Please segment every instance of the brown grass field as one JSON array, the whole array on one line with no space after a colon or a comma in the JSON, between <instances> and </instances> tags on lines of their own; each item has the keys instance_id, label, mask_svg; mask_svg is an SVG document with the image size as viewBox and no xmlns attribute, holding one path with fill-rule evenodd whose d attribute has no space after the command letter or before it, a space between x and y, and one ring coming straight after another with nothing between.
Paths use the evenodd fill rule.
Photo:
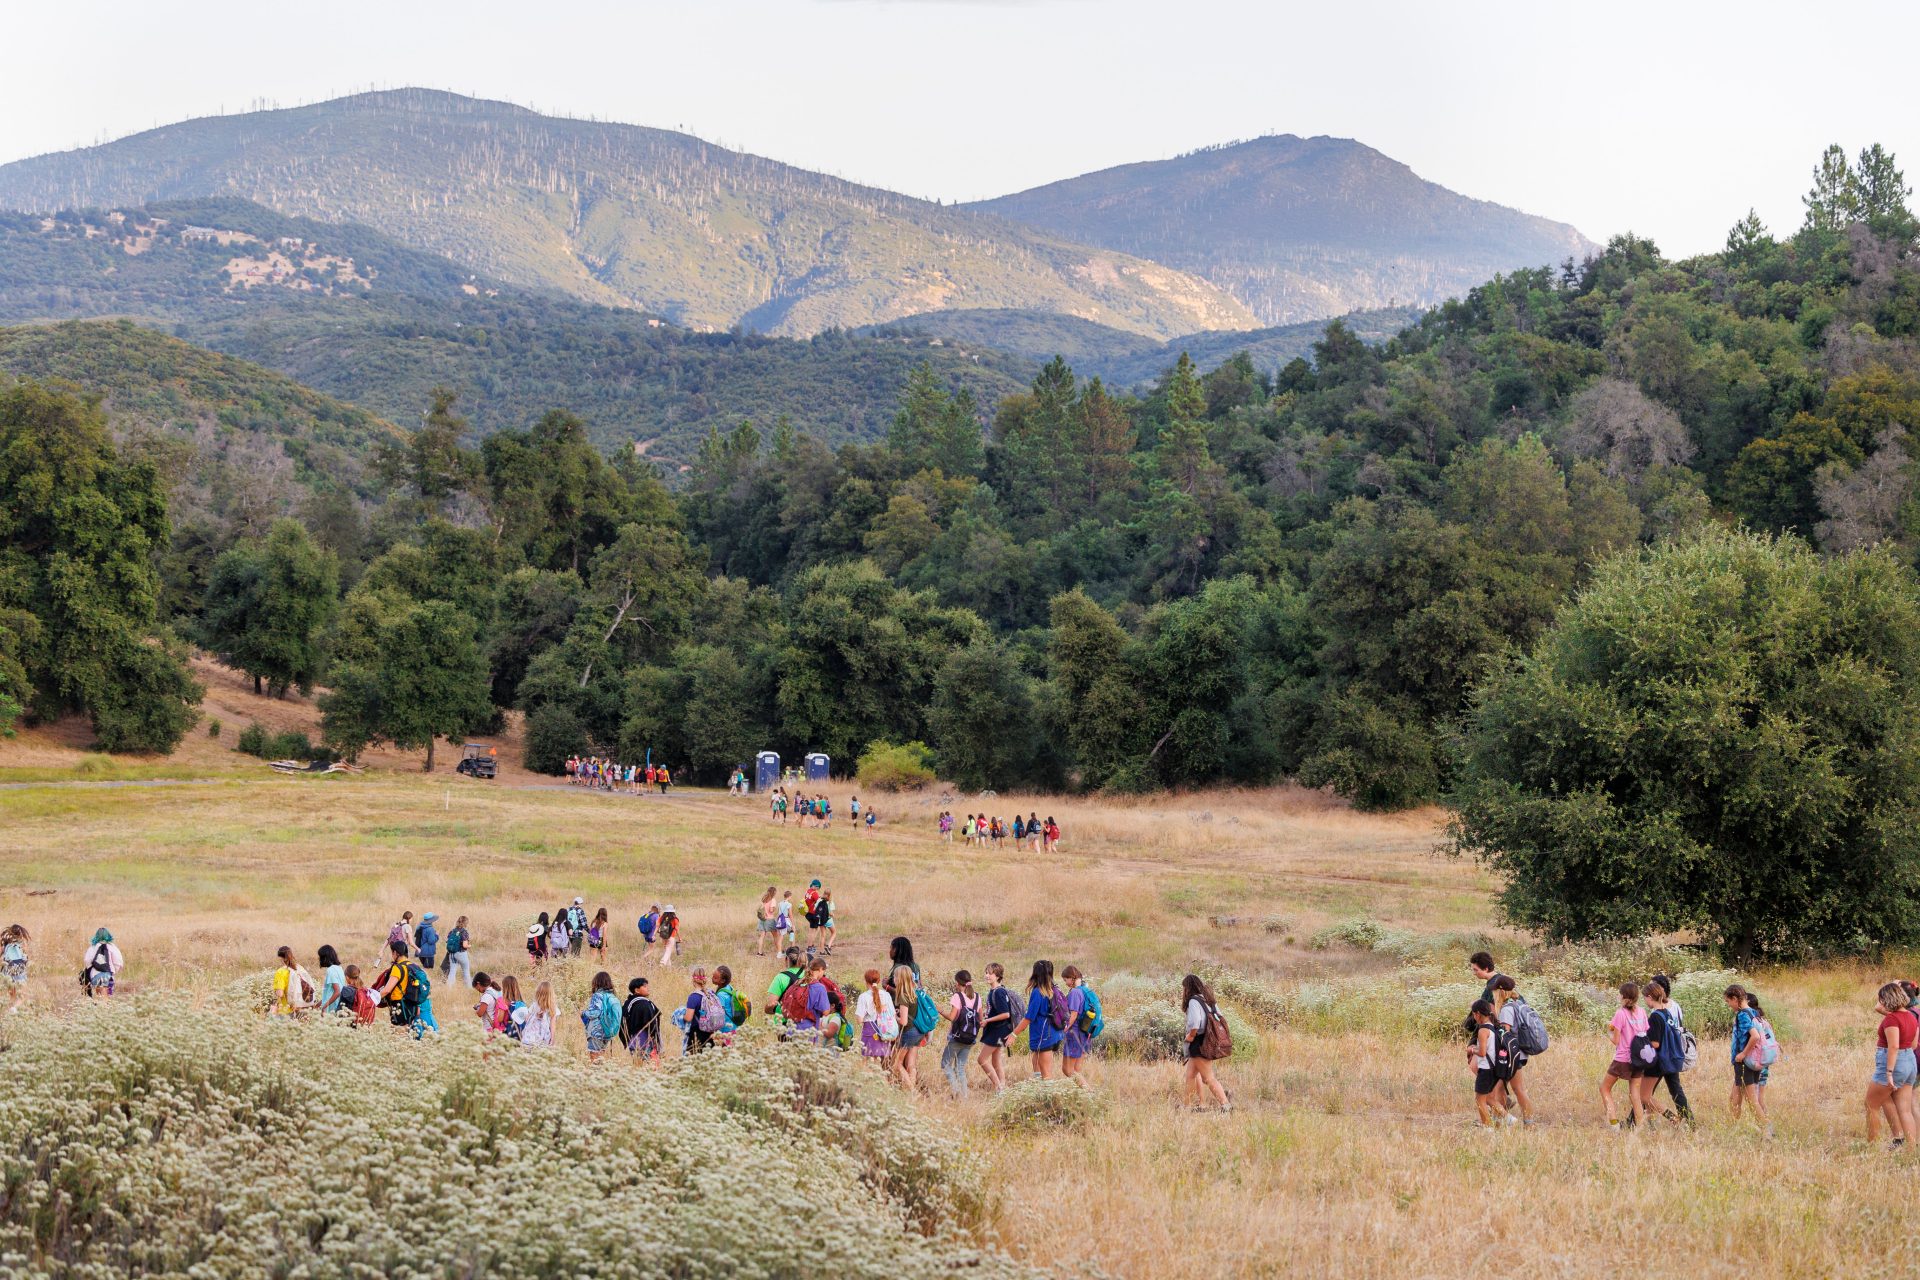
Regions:
<instances>
[{"instance_id":1,"label":"brown grass field","mask_svg":"<svg viewBox=\"0 0 1920 1280\"><path fill-rule=\"evenodd\" d=\"M1919 1158L1864 1145L1860 1109L1881 970L1843 964L1749 975L1787 1029L1769 1100L1779 1132L1771 1142L1726 1117L1726 1041L1703 1041L1701 1067L1686 1080L1703 1120L1697 1132L1609 1133L1593 1092L1609 1053L1600 1033L1562 1035L1530 1069L1540 1126L1497 1134L1473 1129L1470 1079L1456 1045L1407 1031L1393 1013L1421 987L1466 981L1463 949L1408 963L1382 951L1307 945L1314 930L1359 915L1414 935L1492 933L1506 955L1525 940L1496 926L1487 876L1434 851L1441 815L1361 816L1318 794L1290 788L1132 800L999 797L993 808L1055 814L1065 833L1056 856L971 851L933 835L939 796L877 797L883 824L875 834L772 826L763 801L702 792L634 799L531 784L515 770L493 785L397 767L354 778L287 779L202 742L188 771L215 779L154 786L26 782L0 790L0 915L32 930L35 967L27 1017L55 1017L79 992L73 977L87 933L107 924L129 956L124 990L211 990L271 965L275 948L335 942L348 962L370 960L403 907L472 917L477 968L526 974L521 939L530 916L581 895L615 916L610 966L622 989L639 953L633 918L652 900L680 906L691 962L730 964L761 992L774 965L751 957L750 913L761 889L824 879L840 907L835 973L853 983L898 931L910 934L931 978L996 960L1020 975L1037 956L1080 965L1106 996L1110 1021L1145 999L1174 1002L1179 974L1208 962L1231 966L1278 993L1330 980L1354 1003L1337 1026L1279 1021L1259 1030L1257 1055L1222 1069L1239 1105L1234 1115L1180 1111L1178 1067L1105 1057L1090 1068L1106 1109L1082 1129L1018 1135L987 1124L985 1097L949 1101L932 1055L923 1053L924 1109L959 1132L987 1169L995 1244L1058 1275L1181 1277L1276 1275L1616 1277L1626 1275L1912 1276L1920 1273L1911 1225ZM83 746L38 729L0 748L0 768L68 769ZM584 962L562 967L567 1009L577 1009L588 978ZM656 979L662 1005L685 994L684 967ZM1284 927L1215 926L1215 916L1281 917ZM569 1051L588 1067L577 1018L561 1018ZM443 1024L465 1009L443 986L435 998ZM225 689L222 702L245 713L252 695ZM852 787L830 788L841 813Z\"/></svg>"}]
</instances>

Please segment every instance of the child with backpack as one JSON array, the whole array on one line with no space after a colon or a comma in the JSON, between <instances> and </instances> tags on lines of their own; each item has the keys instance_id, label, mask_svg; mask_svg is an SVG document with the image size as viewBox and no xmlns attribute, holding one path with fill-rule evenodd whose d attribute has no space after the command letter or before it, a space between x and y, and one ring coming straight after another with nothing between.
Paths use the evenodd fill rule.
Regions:
<instances>
[{"instance_id":1,"label":"child with backpack","mask_svg":"<svg viewBox=\"0 0 1920 1280\"><path fill-rule=\"evenodd\" d=\"M456 979L471 987L473 978L471 964L470 935L467 916L461 914L445 938L445 954L442 964L442 974L450 983Z\"/></svg>"},{"instance_id":2,"label":"child with backpack","mask_svg":"<svg viewBox=\"0 0 1920 1280\"><path fill-rule=\"evenodd\" d=\"M377 1009L375 998L365 985L360 968L355 965L347 965L344 970L345 986L338 1007L347 1015L349 1026L356 1028L373 1024Z\"/></svg>"},{"instance_id":3,"label":"child with backpack","mask_svg":"<svg viewBox=\"0 0 1920 1280\"><path fill-rule=\"evenodd\" d=\"M288 1018L302 1015L315 1002L316 990L309 973L296 961L291 946L281 946L276 953L279 964L274 971L273 982L274 997L271 1012L275 1017Z\"/></svg>"},{"instance_id":4,"label":"child with backpack","mask_svg":"<svg viewBox=\"0 0 1920 1280\"><path fill-rule=\"evenodd\" d=\"M550 981L542 981L536 989L532 1003L520 1006L512 1016L519 1026L518 1040L525 1048L547 1048L553 1046L558 1012L558 1005Z\"/></svg>"},{"instance_id":5,"label":"child with backpack","mask_svg":"<svg viewBox=\"0 0 1920 1280\"><path fill-rule=\"evenodd\" d=\"M986 965L984 972L988 986L979 1040L981 1069L996 1092L1006 1087L1005 1069L1006 1045L1012 1035L1016 1019L1013 997L1005 985L1004 967L996 962Z\"/></svg>"},{"instance_id":6,"label":"child with backpack","mask_svg":"<svg viewBox=\"0 0 1920 1280\"><path fill-rule=\"evenodd\" d=\"M90 999L99 996L110 996L114 993L116 977L124 966L124 958L114 942L111 933L104 927L96 930L83 957L82 983Z\"/></svg>"},{"instance_id":7,"label":"child with backpack","mask_svg":"<svg viewBox=\"0 0 1920 1280\"><path fill-rule=\"evenodd\" d=\"M1061 1051L1064 1076L1084 1085L1081 1075L1086 1058L1090 1055L1093 1039L1105 1029L1103 1013L1097 994L1088 986L1078 966L1069 965L1060 974L1067 991L1069 1021L1063 1032Z\"/></svg>"},{"instance_id":8,"label":"child with backpack","mask_svg":"<svg viewBox=\"0 0 1920 1280\"><path fill-rule=\"evenodd\" d=\"M940 1015L949 1023L949 1035L942 1051L940 1066L956 1099L963 1099L968 1095L967 1062L974 1045L979 1041L982 1023L982 1002L974 991L970 972L963 969L954 974L955 990Z\"/></svg>"},{"instance_id":9,"label":"child with backpack","mask_svg":"<svg viewBox=\"0 0 1920 1280\"><path fill-rule=\"evenodd\" d=\"M1738 983L1725 988L1723 997L1735 1017L1730 1049L1734 1078L1730 1101L1731 1116L1739 1121L1743 1103L1752 1107L1767 1136L1772 1137L1772 1126L1764 1106L1764 1088L1767 1083L1772 1059L1767 1056L1768 1035L1756 999Z\"/></svg>"},{"instance_id":10,"label":"child with backpack","mask_svg":"<svg viewBox=\"0 0 1920 1280\"><path fill-rule=\"evenodd\" d=\"M793 925L793 913L792 890L783 891L777 912L775 933L776 945L785 948L792 948L796 942Z\"/></svg>"},{"instance_id":11,"label":"child with backpack","mask_svg":"<svg viewBox=\"0 0 1920 1280\"><path fill-rule=\"evenodd\" d=\"M1210 1093L1217 1101L1221 1112L1232 1112L1231 1095L1215 1074L1215 1063L1229 1058L1232 1053L1232 1036L1211 990L1197 975L1187 974L1183 980L1179 1004L1184 1011L1186 1030L1186 1077L1183 1098L1185 1105L1197 1109L1201 1100Z\"/></svg>"},{"instance_id":12,"label":"child with backpack","mask_svg":"<svg viewBox=\"0 0 1920 1280\"><path fill-rule=\"evenodd\" d=\"M0 980L4 980L8 993L8 1012L13 1012L24 999L30 961L25 946L30 940L29 931L22 925L14 922L0 932Z\"/></svg>"},{"instance_id":13,"label":"child with backpack","mask_svg":"<svg viewBox=\"0 0 1920 1280\"><path fill-rule=\"evenodd\" d=\"M715 967L712 973L713 990L720 1003L726 1023L722 1037L724 1043L731 1043L731 1036L750 1018L751 1004L732 984L732 973L730 967L724 964Z\"/></svg>"},{"instance_id":14,"label":"child with backpack","mask_svg":"<svg viewBox=\"0 0 1920 1280\"><path fill-rule=\"evenodd\" d=\"M609 911L603 907L598 909L586 932L586 945L592 952L596 963L604 963L609 919Z\"/></svg>"},{"instance_id":15,"label":"child with backpack","mask_svg":"<svg viewBox=\"0 0 1920 1280\"><path fill-rule=\"evenodd\" d=\"M591 992L587 1005L581 1015L586 1037L590 1061L600 1061L610 1043L614 1042L620 1034L622 1010L614 995L612 977L605 971L599 971L592 980Z\"/></svg>"},{"instance_id":16,"label":"child with backpack","mask_svg":"<svg viewBox=\"0 0 1920 1280\"><path fill-rule=\"evenodd\" d=\"M436 912L428 911L423 914L419 923L414 932L413 942L419 964L425 969L430 971L435 967L440 940L440 936L435 925L438 918Z\"/></svg>"},{"instance_id":17,"label":"child with backpack","mask_svg":"<svg viewBox=\"0 0 1920 1280\"><path fill-rule=\"evenodd\" d=\"M1490 1000L1478 999L1471 1004L1470 1016L1474 1029L1467 1055L1470 1069L1474 1072L1475 1105L1479 1125L1484 1128L1493 1127L1496 1122L1515 1123L1515 1118L1508 1113L1497 1096L1501 1084L1512 1078L1513 1068L1512 1030L1496 1023L1494 1006Z\"/></svg>"},{"instance_id":18,"label":"child with backpack","mask_svg":"<svg viewBox=\"0 0 1920 1280\"><path fill-rule=\"evenodd\" d=\"M820 953L824 956L832 956L833 946L838 931L834 915L834 907L831 890L823 890L817 911L821 924L821 935L824 942Z\"/></svg>"},{"instance_id":19,"label":"child with backpack","mask_svg":"<svg viewBox=\"0 0 1920 1280\"><path fill-rule=\"evenodd\" d=\"M685 1032L683 1054L703 1052L713 1044L715 1037L726 1030L726 1017L720 1001L713 991L707 990L707 974L704 968L695 967L690 974L692 989L676 1020Z\"/></svg>"},{"instance_id":20,"label":"child with backpack","mask_svg":"<svg viewBox=\"0 0 1920 1280\"><path fill-rule=\"evenodd\" d=\"M768 999L765 1009L768 1018L777 1025L785 1025L787 1021L783 1006L786 994L796 982L804 986L807 971L800 948L790 944L782 955L786 966L775 973L768 989Z\"/></svg>"},{"instance_id":21,"label":"child with backpack","mask_svg":"<svg viewBox=\"0 0 1920 1280\"><path fill-rule=\"evenodd\" d=\"M915 960L911 941L904 936L895 936L890 945L891 969L887 985L900 1021L900 1034L889 1062L890 1072L898 1083L911 1094L917 1090L917 1050L938 1023L938 1007L922 986L920 967Z\"/></svg>"},{"instance_id":22,"label":"child with backpack","mask_svg":"<svg viewBox=\"0 0 1920 1280\"><path fill-rule=\"evenodd\" d=\"M550 928L546 912L542 912L536 922L528 928L526 945L531 967L537 971L541 964L548 957L548 936Z\"/></svg>"},{"instance_id":23,"label":"child with backpack","mask_svg":"<svg viewBox=\"0 0 1920 1280\"><path fill-rule=\"evenodd\" d=\"M509 974L499 981L499 1004L506 1006L504 1016L500 1023L500 1031L509 1039L518 1041L522 1035L527 1006L524 1000L517 978Z\"/></svg>"},{"instance_id":24,"label":"child with backpack","mask_svg":"<svg viewBox=\"0 0 1920 1280\"><path fill-rule=\"evenodd\" d=\"M1629 1106L1628 1125L1635 1125L1642 1118L1640 1092L1637 1083L1645 1071L1636 1054L1647 1032L1647 1013L1639 1007L1640 991L1637 983L1627 982L1619 988L1620 1006L1614 1014L1609 1027L1614 1046L1613 1056L1599 1086L1609 1129L1620 1129L1620 1121L1612 1093L1613 1086L1622 1080L1628 1084Z\"/></svg>"},{"instance_id":25,"label":"child with backpack","mask_svg":"<svg viewBox=\"0 0 1920 1280\"><path fill-rule=\"evenodd\" d=\"M1517 1104L1521 1125L1532 1126L1532 1112L1523 1070L1534 1055L1545 1052L1548 1042L1544 1024L1539 1015L1518 993L1513 979L1505 975L1496 975L1491 981L1491 1000L1496 1024L1509 1030L1513 1037L1510 1075L1496 1092L1496 1103L1510 1115Z\"/></svg>"},{"instance_id":26,"label":"child with backpack","mask_svg":"<svg viewBox=\"0 0 1920 1280\"><path fill-rule=\"evenodd\" d=\"M680 920L673 905L668 903L662 910L657 928L657 932L661 945L661 952L658 963L663 967L670 967L680 941Z\"/></svg>"},{"instance_id":27,"label":"child with backpack","mask_svg":"<svg viewBox=\"0 0 1920 1280\"><path fill-rule=\"evenodd\" d=\"M892 1053L900 1032L900 1027L893 998L881 981L879 969L868 969L864 975L865 989L856 1002L855 1017L860 1026L860 1050L863 1057L882 1064Z\"/></svg>"},{"instance_id":28,"label":"child with backpack","mask_svg":"<svg viewBox=\"0 0 1920 1280\"><path fill-rule=\"evenodd\" d=\"M567 959L573 936L566 911L564 908L554 913L549 929L547 943L547 955L554 959Z\"/></svg>"},{"instance_id":29,"label":"child with backpack","mask_svg":"<svg viewBox=\"0 0 1920 1280\"><path fill-rule=\"evenodd\" d=\"M565 909L564 919L567 926L569 955L578 956L582 953L589 922L583 898L577 896L570 906Z\"/></svg>"},{"instance_id":30,"label":"child with backpack","mask_svg":"<svg viewBox=\"0 0 1920 1280\"><path fill-rule=\"evenodd\" d=\"M486 972L482 971L474 976L471 986L477 998L474 1008L475 1014L491 1034L501 1030L507 1010L500 989Z\"/></svg>"},{"instance_id":31,"label":"child with backpack","mask_svg":"<svg viewBox=\"0 0 1920 1280\"><path fill-rule=\"evenodd\" d=\"M1016 1036L1023 1028L1029 1032L1029 1046L1036 1071L1042 1079L1057 1079L1060 1056L1065 1030L1071 1020L1065 989L1056 985L1052 962L1042 959L1034 962L1027 987L1027 999L1024 1013L1014 1028Z\"/></svg>"},{"instance_id":32,"label":"child with backpack","mask_svg":"<svg viewBox=\"0 0 1920 1280\"><path fill-rule=\"evenodd\" d=\"M650 998L648 979L637 977L630 981L628 997L622 1009L622 1040L635 1061L658 1065L661 1044L659 1008Z\"/></svg>"},{"instance_id":33,"label":"child with backpack","mask_svg":"<svg viewBox=\"0 0 1920 1280\"><path fill-rule=\"evenodd\" d=\"M644 943L642 961L645 962L653 960L653 952L661 909L659 904L650 904L649 911L638 918L637 927Z\"/></svg>"}]
</instances>

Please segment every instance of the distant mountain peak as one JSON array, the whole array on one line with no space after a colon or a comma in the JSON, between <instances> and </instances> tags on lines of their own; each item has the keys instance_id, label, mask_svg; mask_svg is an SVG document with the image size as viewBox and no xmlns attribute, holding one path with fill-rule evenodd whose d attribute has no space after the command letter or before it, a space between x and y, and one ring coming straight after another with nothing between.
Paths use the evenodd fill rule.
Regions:
<instances>
[{"instance_id":1,"label":"distant mountain peak","mask_svg":"<svg viewBox=\"0 0 1920 1280\"><path fill-rule=\"evenodd\" d=\"M1595 247L1573 227L1458 194L1420 177L1409 166L1351 138L1273 134L1191 151L1169 160L1136 162L1093 172L971 206L1069 237L1154 259L1204 277L1233 294L1269 324L1291 323L1360 309L1439 302L1503 271L1582 255Z\"/></svg>"}]
</instances>

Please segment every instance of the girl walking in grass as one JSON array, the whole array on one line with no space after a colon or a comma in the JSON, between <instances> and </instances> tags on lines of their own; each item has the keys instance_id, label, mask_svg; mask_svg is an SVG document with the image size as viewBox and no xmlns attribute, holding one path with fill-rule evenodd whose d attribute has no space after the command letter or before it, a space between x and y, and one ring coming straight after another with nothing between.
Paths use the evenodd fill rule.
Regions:
<instances>
[{"instance_id":1,"label":"girl walking in grass","mask_svg":"<svg viewBox=\"0 0 1920 1280\"><path fill-rule=\"evenodd\" d=\"M1664 1080L1674 1107L1663 1113L1669 1121L1693 1125L1694 1117L1680 1078L1685 1062L1684 1031L1680 1011L1671 1001L1668 979L1661 975L1654 975L1642 990L1643 999L1649 1004L1647 1039L1653 1051L1653 1060L1642 1079L1642 1113L1649 1116L1653 1114L1652 1094ZM1512 981L1503 977L1495 981Z\"/></svg>"},{"instance_id":2,"label":"girl walking in grass","mask_svg":"<svg viewBox=\"0 0 1920 1280\"><path fill-rule=\"evenodd\" d=\"M612 978L607 971L599 971L593 977L588 1004L582 1015L590 1061L599 1061L610 1043L615 1042L620 1032L622 1011L614 993Z\"/></svg>"},{"instance_id":3,"label":"girl walking in grass","mask_svg":"<svg viewBox=\"0 0 1920 1280\"><path fill-rule=\"evenodd\" d=\"M865 989L856 1002L855 1016L860 1026L860 1048L863 1057L884 1064L892 1053L900 1031L896 1008L892 995L882 984L880 970L871 968L863 974Z\"/></svg>"},{"instance_id":4,"label":"girl walking in grass","mask_svg":"<svg viewBox=\"0 0 1920 1280\"><path fill-rule=\"evenodd\" d=\"M1215 1063L1230 1057L1232 1050L1231 1034L1209 987L1197 975L1187 974L1183 980L1180 1001L1185 1014L1186 1032L1186 1072L1183 1098L1187 1106L1198 1108L1209 1095L1216 1100L1222 1113L1232 1111L1231 1095L1215 1075Z\"/></svg>"},{"instance_id":5,"label":"girl walking in grass","mask_svg":"<svg viewBox=\"0 0 1920 1280\"><path fill-rule=\"evenodd\" d=\"M1005 986L1003 966L994 961L986 966L984 972L988 984L980 1034L980 1067L996 1092L1006 1087L1005 1069L1006 1045L1013 1033L1016 1017L1012 996Z\"/></svg>"},{"instance_id":6,"label":"girl walking in grass","mask_svg":"<svg viewBox=\"0 0 1920 1280\"><path fill-rule=\"evenodd\" d=\"M837 927L831 890L823 890L817 910L821 921L821 933L824 944L821 951L822 956L830 956L833 952L833 947L837 934Z\"/></svg>"},{"instance_id":7,"label":"girl walking in grass","mask_svg":"<svg viewBox=\"0 0 1920 1280\"><path fill-rule=\"evenodd\" d=\"M1063 1075L1085 1085L1080 1073L1089 1054L1092 1040L1090 994L1080 969L1070 964L1060 974L1066 988L1069 1020L1063 1032L1061 1048Z\"/></svg>"},{"instance_id":8,"label":"girl walking in grass","mask_svg":"<svg viewBox=\"0 0 1920 1280\"><path fill-rule=\"evenodd\" d=\"M1889 982L1879 989L1875 1011L1881 1015L1875 1037L1875 1064L1865 1096L1868 1143L1878 1142L1880 1121L1884 1115L1892 1135L1892 1146L1897 1150L1918 1136L1913 1127L1913 1092L1916 1079L1915 1041L1920 1029L1904 988L1897 982Z\"/></svg>"},{"instance_id":9,"label":"girl walking in grass","mask_svg":"<svg viewBox=\"0 0 1920 1280\"><path fill-rule=\"evenodd\" d=\"M1513 979L1505 975L1497 975L1492 979L1490 988L1495 1024L1516 1034L1510 1060L1511 1075L1503 1081L1496 1102L1510 1114L1513 1108L1508 1101L1509 1096L1518 1109L1521 1123L1530 1126L1532 1122L1532 1112L1523 1070L1529 1060L1518 1048L1517 1025L1520 1008L1524 1003L1518 996Z\"/></svg>"},{"instance_id":10,"label":"girl walking in grass","mask_svg":"<svg viewBox=\"0 0 1920 1280\"><path fill-rule=\"evenodd\" d=\"M586 944L593 954L596 963L605 963L609 914L607 908L603 907L598 909L586 932Z\"/></svg>"},{"instance_id":11,"label":"girl walking in grass","mask_svg":"<svg viewBox=\"0 0 1920 1280\"><path fill-rule=\"evenodd\" d=\"M1499 1027L1494 1018L1495 1011L1491 1000L1480 999L1474 1001L1470 1009L1470 1019L1473 1030L1467 1054L1469 1065L1475 1076L1474 1090L1477 1121L1483 1128L1492 1126L1499 1120L1512 1122L1498 1095L1511 1057L1501 1053Z\"/></svg>"},{"instance_id":12,"label":"girl walking in grass","mask_svg":"<svg viewBox=\"0 0 1920 1280\"><path fill-rule=\"evenodd\" d=\"M755 957L763 956L770 936L776 935L780 910L776 886L770 885L763 895L756 912L755 939Z\"/></svg>"},{"instance_id":13,"label":"girl walking in grass","mask_svg":"<svg viewBox=\"0 0 1920 1280\"><path fill-rule=\"evenodd\" d=\"M22 925L14 922L0 932L0 981L4 981L8 995L7 1012L13 1012L24 999L30 962L26 948L30 940L29 931Z\"/></svg>"},{"instance_id":14,"label":"girl walking in grass","mask_svg":"<svg viewBox=\"0 0 1920 1280\"><path fill-rule=\"evenodd\" d=\"M949 1034L941 1056L941 1068L956 1098L964 1099L967 1095L967 1060L979 1038L982 1020L982 1005L973 988L971 973L963 969L954 974L955 990L941 1016L949 1023Z\"/></svg>"},{"instance_id":15,"label":"girl walking in grass","mask_svg":"<svg viewBox=\"0 0 1920 1280\"><path fill-rule=\"evenodd\" d=\"M1640 988L1630 981L1619 988L1620 1005L1609 1024L1614 1052L1599 1087L1609 1128L1619 1130L1620 1120L1613 1097L1613 1086L1623 1081L1627 1084L1629 1102L1628 1125L1636 1124L1642 1116L1642 1101L1638 1081L1644 1073L1643 1065L1635 1058L1636 1042L1646 1037L1648 1025L1647 1013L1640 1007Z\"/></svg>"},{"instance_id":16,"label":"girl walking in grass","mask_svg":"<svg viewBox=\"0 0 1920 1280\"><path fill-rule=\"evenodd\" d=\"M547 1048L553 1046L558 1012L558 1006L551 983L543 980L536 989L532 1003L523 1007L516 1017L520 1024L520 1044L531 1048Z\"/></svg>"},{"instance_id":17,"label":"girl walking in grass","mask_svg":"<svg viewBox=\"0 0 1920 1280\"><path fill-rule=\"evenodd\" d=\"M662 967L670 967L680 941L680 921L673 904L668 904L661 912L657 929L661 947L659 963Z\"/></svg>"},{"instance_id":18,"label":"girl walking in grass","mask_svg":"<svg viewBox=\"0 0 1920 1280\"><path fill-rule=\"evenodd\" d=\"M900 1031L889 1066L894 1079L911 1094L917 1089L917 1052L928 1032L917 1013L922 976L910 940L904 936L895 936L890 945L890 970L888 986L900 1022Z\"/></svg>"},{"instance_id":19,"label":"girl walking in grass","mask_svg":"<svg viewBox=\"0 0 1920 1280\"><path fill-rule=\"evenodd\" d=\"M637 928L643 939L643 953L641 959L642 963L652 962L661 911L660 904L655 903L650 905L648 912L637 919Z\"/></svg>"},{"instance_id":20,"label":"girl walking in grass","mask_svg":"<svg viewBox=\"0 0 1920 1280\"><path fill-rule=\"evenodd\" d=\"M565 908L554 913L549 927L547 943L547 955L555 959L563 959L568 955L572 934L568 922Z\"/></svg>"},{"instance_id":21,"label":"girl walking in grass","mask_svg":"<svg viewBox=\"0 0 1920 1280\"><path fill-rule=\"evenodd\" d=\"M783 891L776 916L775 941L776 949L792 948L796 942L793 924L793 913L792 890Z\"/></svg>"},{"instance_id":22,"label":"girl walking in grass","mask_svg":"<svg viewBox=\"0 0 1920 1280\"><path fill-rule=\"evenodd\" d=\"M319 988L317 1007L322 1015L332 1014L339 1009L346 987L345 973L334 947L328 943L318 948L317 961L322 970Z\"/></svg>"},{"instance_id":23,"label":"girl walking in grass","mask_svg":"<svg viewBox=\"0 0 1920 1280\"><path fill-rule=\"evenodd\" d=\"M524 1028L526 1004L517 978L509 974L502 978L498 984L499 1002L505 1006L504 1015L499 1015L501 1031L511 1039L519 1040Z\"/></svg>"},{"instance_id":24,"label":"girl walking in grass","mask_svg":"<svg viewBox=\"0 0 1920 1280\"><path fill-rule=\"evenodd\" d=\"M1766 1055L1766 1044L1771 1035L1764 1022L1757 997L1737 983L1725 988L1723 997L1735 1016L1731 1047L1734 1080L1730 1100L1731 1116L1737 1122L1740 1118L1743 1103L1751 1106L1767 1137L1773 1137L1773 1129L1765 1108L1764 1091L1770 1068Z\"/></svg>"},{"instance_id":25,"label":"girl walking in grass","mask_svg":"<svg viewBox=\"0 0 1920 1280\"><path fill-rule=\"evenodd\" d=\"M526 944L531 967L537 971L548 954L548 941L550 926L547 913L541 912L535 924L529 926Z\"/></svg>"},{"instance_id":26,"label":"girl walking in grass","mask_svg":"<svg viewBox=\"0 0 1920 1280\"><path fill-rule=\"evenodd\" d=\"M457 979L462 985L471 986L473 981L470 932L466 915L457 916L454 927L446 934L443 973L450 982Z\"/></svg>"},{"instance_id":27,"label":"girl walking in grass","mask_svg":"<svg viewBox=\"0 0 1920 1280\"><path fill-rule=\"evenodd\" d=\"M100 996L110 997L114 992L117 975L124 967L123 955L114 943L112 933L103 927L96 930L83 957L83 973L89 998Z\"/></svg>"},{"instance_id":28,"label":"girl walking in grass","mask_svg":"<svg viewBox=\"0 0 1920 1280\"><path fill-rule=\"evenodd\" d=\"M1030 811L1027 821L1027 836L1032 852L1041 853L1044 829L1035 812Z\"/></svg>"},{"instance_id":29,"label":"girl walking in grass","mask_svg":"<svg viewBox=\"0 0 1920 1280\"><path fill-rule=\"evenodd\" d=\"M1060 1053L1066 1021L1064 991L1058 992L1063 1014L1057 1022L1054 1015L1056 987L1052 962L1043 959L1034 962L1026 989L1027 997L1025 1012L1013 1029L1016 1035L1023 1029L1028 1032L1030 1049L1035 1069L1042 1079L1053 1079L1059 1076Z\"/></svg>"}]
</instances>

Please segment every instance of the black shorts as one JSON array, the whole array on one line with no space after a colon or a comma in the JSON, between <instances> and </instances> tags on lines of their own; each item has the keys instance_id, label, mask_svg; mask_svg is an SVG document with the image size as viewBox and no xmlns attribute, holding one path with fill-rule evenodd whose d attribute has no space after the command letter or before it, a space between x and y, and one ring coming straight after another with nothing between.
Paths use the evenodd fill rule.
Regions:
<instances>
[{"instance_id":1,"label":"black shorts","mask_svg":"<svg viewBox=\"0 0 1920 1280\"><path fill-rule=\"evenodd\" d=\"M1475 1090L1476 1096L1484 1096L1492 1094L1503 1081L1493 1068L1481 1068L1476 1071L1475 1084Z\"/></svg>"},{"instance_id":2,"label":"black shorts","mask_svg":"<svg viewBox=\"0 0 1920 1280\"><path fill-rule=\"evenodd\" d=\"M1736 1087L1751 1087L1766 1083L1766 1068L1755 1068L1737 1061L1734 1065L1734 1080Z\"/></svg>"}]
</instances>

